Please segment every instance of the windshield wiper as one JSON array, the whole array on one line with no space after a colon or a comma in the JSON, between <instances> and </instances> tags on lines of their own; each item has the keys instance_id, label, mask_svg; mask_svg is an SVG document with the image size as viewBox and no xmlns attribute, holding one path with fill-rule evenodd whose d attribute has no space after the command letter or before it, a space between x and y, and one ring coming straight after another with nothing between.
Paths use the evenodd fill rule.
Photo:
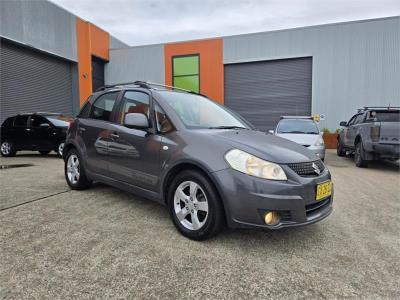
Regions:
<instances>
[{"instance_id":1,"label":"windshield wiper","mask_svg":"<svg viewBox=\"0 0 400 300\"><path fill-rule=\"evenodd\" d=\"M249 128L238 126L216 126L212 127L208 127L208 129L247 129Z\"/></svg>"},{"instance_id":2,"label":"windshield wiper","mask_svg":"<svg viewBox=\"0 0 400 300\"><path fill-rule=\"evenodd\" d=\"M285 131L281 132L278 133L286 133L293 134L291 133L296 134L305 134L305 132L301 131Z\"/></svg>"}]
</instances>

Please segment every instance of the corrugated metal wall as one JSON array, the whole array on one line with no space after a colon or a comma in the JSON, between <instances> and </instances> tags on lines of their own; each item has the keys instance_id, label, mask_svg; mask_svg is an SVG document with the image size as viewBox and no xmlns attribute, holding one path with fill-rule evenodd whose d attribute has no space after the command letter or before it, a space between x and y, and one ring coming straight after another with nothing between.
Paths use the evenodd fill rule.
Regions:
<instances>
[{"instance_id":1,"label":"corrugated metal wall","mask_svg":"<svg viewBox=\"0 0 400 300\"><path fill-rule=\"evenodd\" d=\"M326 114L326 121L321 122L321 126L334 130L339 127L339 121L348 119L354 113L357 108L367 105L395 105L400 106L400 17L353 22L254 34L226 37L224 39L224 64L244 62L309 56L313 57L312 113Z\"/></svg>"},{"instance_id":2,"label":"corrugated metal wall","mask_svg":"<svg viewBox=\"0 0 400 300\"><path fill-rule=\"evenodd\" d=\"M110 84L140 80L149 81L159 83L165 83L164 50L164 45L152 45L150 46L132 47L130 48L110 50L110 60L105 69L105 80L106 84Z\"/></svg>"},{"instance_id":3,"label":"corrugated metal wall","mask_svg":"<svg viewBox=\"0 0 400 300\"><path fill-rule=\"evenodd\" d=\"M41 111L58 112L70 115L74 113L77 97L74 95L73 82L77 80L74 77L74 63L54 57L11 43L1 40L0 49L0 124L6 118L21 112L30 112Z\"/></svg>"},{"instance_id":4,"label":"corrugated metal wall","mask_svg":"<svg viewBox=\"0 0 400 300\"><path fill-rule=\"evenodd\" d=\"M281 115L310 115L311 111L312 63L312 58L299 58L297 59L289 59L243 63L225 65L225 105L237 112L253 124L256 128L265 132L276 127Z\"/></svg>"},{"instance_id":5,"label":"corrugated metal wall","mask_svg":"<svg viewBox=\"0 0 400 300\"><path fill-rule=\"evenodd\" d=\"M12 1L0 1L0 36L19 42L70 60L77 61L76 32L75 16L67 11L48 1L32 1L14 0Z\"/></svg>"}]
</instances>

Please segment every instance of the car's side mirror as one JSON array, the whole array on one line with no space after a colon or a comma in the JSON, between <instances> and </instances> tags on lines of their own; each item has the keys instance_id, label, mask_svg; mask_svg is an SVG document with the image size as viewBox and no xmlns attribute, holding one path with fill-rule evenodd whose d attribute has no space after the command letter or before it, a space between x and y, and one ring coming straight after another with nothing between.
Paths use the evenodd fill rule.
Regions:
<instances>
[{"instance_id":1,"label":"car's side mirror","mask_svg":"<svg viewBox=\"0 0 400 300\"><path fill-rule=\"evenodd\" d=\"M340 124L340 126L346 127L347 126L347 122L345 121L341 121Z\"/></svg>"},{"instance_id":2,"label":"car's side mirror","mask_svg":"<svg viewBox=\"0 0 400 300\"><path fill-rule=\"evenodd\" d=\"M50 126L51 125L47 123L44 123L40 124L40 127L43 128L49 128Z\"/></svg>"},{"instance_id":3,"label":"car's side mirror","mask_svg":"<svg viewBox=\"0 0 400 300\"><path fill-rule=\"evenodd\" d=\"M274 135L274 130L268 130L268 133Z\"/></svg>"},{"instance_id":4,"label":"car's side mirror","mask_svg":"<svg viewBox=\"0 0 400 300\"><path fill-rule=\"evenodd\" d=\"M141 113L129 113L125 115L124 122L124 126L131 128L142 129L148 129L149 127L149 122L147 116Z\"/></svg>"}]
</instances>

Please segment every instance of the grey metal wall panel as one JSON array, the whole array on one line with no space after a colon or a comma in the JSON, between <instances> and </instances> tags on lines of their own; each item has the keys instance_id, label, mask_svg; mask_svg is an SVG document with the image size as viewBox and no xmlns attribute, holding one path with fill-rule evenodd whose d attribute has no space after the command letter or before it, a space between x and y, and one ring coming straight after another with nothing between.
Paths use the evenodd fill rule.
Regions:
<instances>
[{"instance_id":1,"label":"grey metal wall panel","mask_svg":"<svg viewBox=\"0 0 400 300\"><path fill-rule=\"evenodd\" d=\"M235 64L227 64L224 69L225 79L224 83L225 97L225 105L239 113L259 129L266 132L270 129L274 128L282 115L310 115L311 111L312 62L312 58L301 58L297 59L292 59L265 61Z\"/></svg>"},{"instance_id":2,"label":"grey metal wall panel","mask_svg":"<svg viewBox=\"0 0 400 300\"><path fill-rule=\"evenodd\" d=\"M278 31L227 37L223 38L223 55L225 64L296 57L313 56L312 113L326 114L326 120L321 122L321 126L334 130L339 127L339 121L348 119L357 108L367 105L400 105L400 17L389 18L345 23Z\"/></svg>"},{"instance_id":3,"label":"grey metal wall panel","mask_svg":"<svg viewBox=\"0 0 400 300\"><path fill-rule=\"evenodd\" d=\"M114 49L125 48L129 47L129 45L116 38L115 37L110 35L110 49Z\"/></svg>"},{"instance_id":4,"label":"grey metal wall panel","mask_svg":"<svg viewBox=\"0 0 400 300\"><path fill-rule=\"evenodd\" d=\"M10 0L0 1L0 36L16 41L70 60L77 61L76 18L74 15L52 3L48 1L41 0L36 1Z\"/></svg>"},{"instance_id":5,"label":"grey metal wall panel","mask_svg":"<svg viewBox=\"0 0 400 300\"><path fill-rule=\"evenodd\" d=\"M76 97L73 84L73 63L54 57L20 46L6 42L2 39L0 49L0 120L1 122L6 118L20 112L48 111L53 112L58 112L71 115L74 109L74 100Z\"/></svg>"},{"instance_id":6,"label":"grey metal wall panel","mask_svg":"<svg viewBox=\"0 0 400 300\"><path fill-rule=\"evenodd\" d=\"M139 80L143 80L160 83L165 83L164 62L164 45L152 45L148 46L133 47L121 49L110 49L110 59L108 64L106 64L105 71L105 80L106 84L111 84Z\"/></svg>"}]
</instances>

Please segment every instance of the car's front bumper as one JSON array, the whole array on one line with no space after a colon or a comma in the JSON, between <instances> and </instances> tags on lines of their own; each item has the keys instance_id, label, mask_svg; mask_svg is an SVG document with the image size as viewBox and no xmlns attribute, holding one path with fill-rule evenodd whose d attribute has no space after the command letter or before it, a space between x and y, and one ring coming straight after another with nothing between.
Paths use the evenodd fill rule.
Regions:
<instances>
[{"instance_id":1,"label":"car's front bumper","mask_svg":"<svg viewBox=\"0 0 400 300\"><path fill-rule=\"evenodd\" d=\"M318 183L322 183L328 181L331 177L329 172L326 168L318 177L301 177L295 173L288 166L283 166L289 180L285 182L266 180L247 175L231 169L226 169L213 173L215 179L224 203L227 218L228 226L233 228L242 227L254 227L274 229L311 224L323 219L331 213L333 200L333 190L331 196L321 201L316 201L316 187ZM274 226L267 225L264 221L264 214L268 211L275 211L279 213L281 218L280 222Z\"/></svg>"}]
</instances>

